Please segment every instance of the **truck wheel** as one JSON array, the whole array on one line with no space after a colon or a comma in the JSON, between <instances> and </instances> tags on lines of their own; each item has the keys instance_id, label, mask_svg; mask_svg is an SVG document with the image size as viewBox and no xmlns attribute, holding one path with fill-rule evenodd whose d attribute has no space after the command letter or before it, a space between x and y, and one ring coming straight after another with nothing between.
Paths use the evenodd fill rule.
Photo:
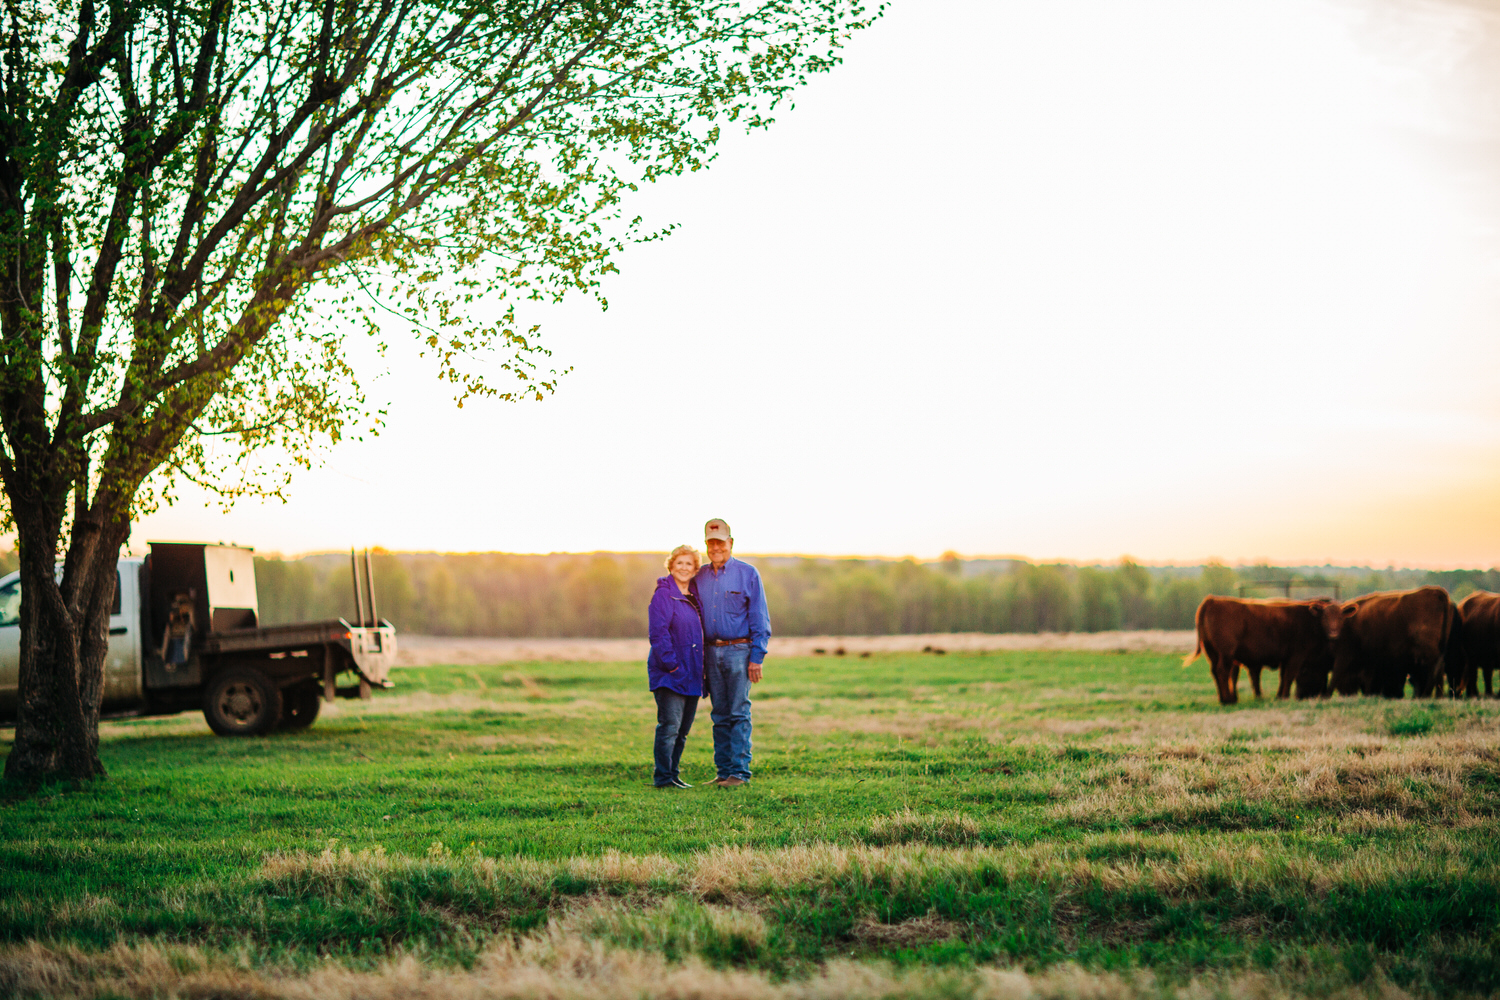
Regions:
<instances>
[{"instance_id":1,"label":"truck wheel","mask_svg":"<svg viewBox=\"0 0 1500 1000\"><path fill-rule=\"evenodd\" d=\"M203 709L206 720L216 734L226 736L243 736L262 735L275 727L281 716L282 696L275 684L262 672L251 667L235 667L220 673L210 681L205 692Z\"/></svg>"},{"instance_id":2,"label":"truck wheel","mask_svg":"<svg viewBox=\"0 0 1500 1000\"><path fill-rule=\"evenodd\" d=\"M297 730L304 729L311 725L318 715L322 699L322 685L315 683L299 683L282 691L282 709L279 727L284 730Z\"/></svg>"}]
</instances>

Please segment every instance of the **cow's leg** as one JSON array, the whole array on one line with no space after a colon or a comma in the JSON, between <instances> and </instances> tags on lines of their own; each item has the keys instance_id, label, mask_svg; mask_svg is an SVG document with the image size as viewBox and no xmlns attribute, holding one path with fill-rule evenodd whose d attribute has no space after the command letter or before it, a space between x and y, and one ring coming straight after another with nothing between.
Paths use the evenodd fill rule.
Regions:
<instances>
[{"instance_id":1,"label":"cow's leg","mask_svg":"<svg viewBox=\"0 0 1500 1000\"><path fill-rule=\"evenodd\" d=\"M1237 687L1239 664L1228 656L1220 655L1215 658L1212 668L1219 695L1220 703L1226 705L1237 703Z\"/></svg>"},{"instance_id":2,"label":"cow's leg","mask_svg":"<svg viewBox=\"0 0 1500 1000\"><path fill-rule=\"evenodd\" d=\"M1263 665L1259 664L1247 664L1246 667L1250 677L1255 698L1258 700L1262 698L1261 677L1261 673L1263 669Z\"/></svg>"},{"instance_id":3,"label":"cow's leg","mask_svg":"<svg viewBox=\"0 0 1500 1000\"><path fill-rule=\"evenodd\" d=\"M1446 661L1440 650L1435 659L1431 660L1429 668L1423 676L1426 682L1423 697L1440 698L1444 691L1444 685Z\"/></svg>"},{"instance_id":4,"label":"cow's leg","mask_svg":"<svg viewBox=\"0 0 1500 1000\"><path fill-rule=\"evenodd\" d=\"M1414 698L1435 697L1441 690L1441 675L1442 655L1439 651L1436 656L1419 653L1415 655L1415 662L1410 675Z\"/></svg>"},{"instance_id":5,"label":"cow's leg","mask_svg":"<svg viewBox=\"0 0 1500 1000\"><path fill-rule=\"evenodd\" d=\"M1492 680L1495 668L1492 664L1486 664L1483 671L1485 695L1487 697L1493 697Z\"/></svg>"},{"instance_id":6,"label":"cow's leg","mask_svg":"<svg viewBox=\"0 0 1500 1000\"><path fill-rule=\"evenodd\" d=\"M1209 641L1205 639L1203 645L1205 655L1209 662L1211 674L1214 680L1221 704L1233 704L1237 698L1230 683L1229 672L1232 661Z\"/></svg>"},{"instance_id":7,"label":"cow's leg","mask_svg":"<svg viewBox=\"0 0 1500 1000\"><path fill-rule=\"evenodd\" d=\"M1288 699L1291 695L1293 682L1301 676L1302 657L1295 657L1283 663L1280 672L1280 677L1276 696L1278 700Z\"/></svg>"},{"instance_id":8,"label":"cow's leg","mask_svg":"<svg viewBox=\"0 0 1500 1000\"><path fill-rule=\"evenodd\" d=\"M1419 699L1427 697L1430 692L1430 680L1422 662L1419 657L1409 671L1409 677L1413 698Z\"/></svg>"},{"instance_id":9,"label":"cow's leg","mask_svg":"<svg viewBox=\"0 0 1500 1000\"><path fill-rule=\"evenodd\" d=\"M1315 651L1304 658L1297 669L1295 679L1298 700L1318 696L1326 697L1332 693L1329 683L1329 674L1332 664L1331 654L1319 651Z\"/></svg>"},{"instance_id":10,"label":"cow's leg","mask_svg":"<svg viewBox=\"0 0 1500 1000\"><path fill-rule=\"evenodd\" d=\"M1341 645L1336 651L1333 663L1331 685L1339 694L1351 695L1361 691L1363 684L1355 652L1346 645Z\"/></svg>"},{"instance_id":11,"label":"cow's leg","mask_svg":"<svg viewBox=\"0 0 1500 1000\"><path fill-rule=\"evenodd\" d=\"M1461 647L1455 647L1460 649L1460 656L1454 660L1445 653L1444 678L1446 682L1450 698L1457 699L1467 698L1470 687L1467 683L1467 676L1468 670L1467 657L1462 655Z\"/></svg>"},{"instance_id":12,"label":"cow's leg","mask_svg":"<svg viewBox=\"0 0 1500 1000\"><path fill-rule=\"evenodd\" d=\"M1377 679L1372 678L1379 686L1378 691L1385 697L1389 699L1404 699L1407 680L1407 672L1393 665L1386 669L1384 676Z\"/></svg>"}]
</instances>

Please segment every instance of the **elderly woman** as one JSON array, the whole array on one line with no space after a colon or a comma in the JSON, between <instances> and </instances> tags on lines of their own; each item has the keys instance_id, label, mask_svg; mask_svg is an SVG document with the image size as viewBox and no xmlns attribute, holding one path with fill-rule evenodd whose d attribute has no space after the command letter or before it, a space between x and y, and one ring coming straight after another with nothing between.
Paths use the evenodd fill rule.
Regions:
<instances>
[{"instance_id":1,"label":"elderly woman","mask_svg":"<svg viewBox=\"0 0 1500 1000\"><path fill-rule=\"evenodd\" d=\"M654 783L657 788L690 788L679 776L679 763L703 688L704 648L701 609L692 584L701 562L698 551L685 544L674 549L666 559L667 577L659 578L648 611L650 650L648 661L648 680L657 704Z\"/></svg>"}]
</instances>

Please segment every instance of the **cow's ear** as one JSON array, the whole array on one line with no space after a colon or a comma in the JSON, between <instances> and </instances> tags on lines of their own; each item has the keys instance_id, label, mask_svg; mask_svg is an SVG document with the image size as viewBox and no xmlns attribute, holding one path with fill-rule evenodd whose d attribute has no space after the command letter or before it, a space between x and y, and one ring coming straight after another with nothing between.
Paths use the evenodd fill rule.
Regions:
<instances>
[{"instance_id":1,"label":"cow's ear","mask_svg":"<svg viewBox=\"0 0 1500 1000\"><path fill-rule=\"evenodd\" d=\"M1351 603L1351 604L1345 606L1342 610L1343 617L1350 618L1354 616L1359 610L1357 605Z\"/></svg>"}]
</instances>

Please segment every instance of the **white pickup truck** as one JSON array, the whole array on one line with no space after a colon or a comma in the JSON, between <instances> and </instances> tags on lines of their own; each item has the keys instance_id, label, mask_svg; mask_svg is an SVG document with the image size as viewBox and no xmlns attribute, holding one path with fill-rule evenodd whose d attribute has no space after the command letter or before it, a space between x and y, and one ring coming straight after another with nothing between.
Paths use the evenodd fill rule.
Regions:
<instances>
[{"instance_id":1,"label":"white pickup truck","mask_svg":"<svg viewBox=\"0 0 1500 1000\"><path fill-rule=\"evenodd\" d=\"M153 542L147 557L120 559L115 600L111 611L102 708L104 715L160 715L201 708L212 730L221 735L260 735L276 729L303 729L316 719L321 701L341 697L370 698L372 687L391 687L388 675L396 653L395 628L375 616L372 571L367 554L362 568L352 556L357 624L339 620L260 627L252 550L234 546ZM18 572L0 578L0 725L14 724L18 702L21 585ZM353 674L351 683L337 684L341 674Z\"/></svg>"}]
</instances>

